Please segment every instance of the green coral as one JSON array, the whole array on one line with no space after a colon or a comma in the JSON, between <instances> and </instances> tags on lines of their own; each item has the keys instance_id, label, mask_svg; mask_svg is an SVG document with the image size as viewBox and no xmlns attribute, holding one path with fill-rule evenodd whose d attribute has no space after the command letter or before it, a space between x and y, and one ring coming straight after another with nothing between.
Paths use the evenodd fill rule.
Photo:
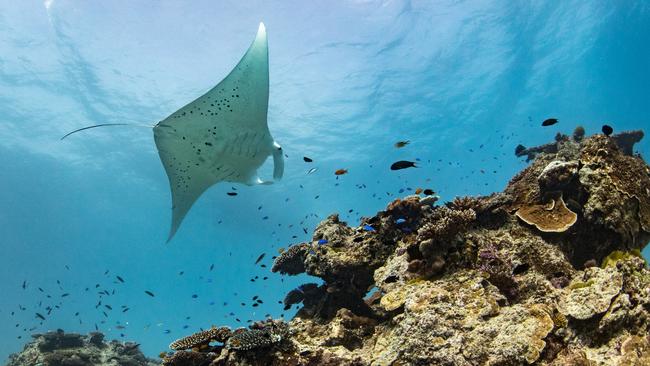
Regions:
<instances>
[{"instance_id":1,"label":"green coral","mask_svg":"<svg viewBox=\"0 0 650 366\"><path fill-rule=\"evenodd\" d=\"M616 250L612 252L606 257L602 260L601 268L606 268L611 266L615 267L618 262L629 259L635 257L643 259L647 266L647 263L643 257L639 249L633 249L629 251L624 251Z\"/></svg>"}]
</instances>

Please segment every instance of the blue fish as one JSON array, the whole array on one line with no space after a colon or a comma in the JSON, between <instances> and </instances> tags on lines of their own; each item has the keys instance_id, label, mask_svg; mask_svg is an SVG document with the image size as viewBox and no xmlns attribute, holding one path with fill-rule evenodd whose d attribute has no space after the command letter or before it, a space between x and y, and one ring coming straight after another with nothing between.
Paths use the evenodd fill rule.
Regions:
<instances>
[{"instance_id":1,"label":"blue fish","mask_svg":"<svg viewBox=\"0 0 650 366\"><path fill-rule=\"evenodd\" d=\"M371 226L366 224L366 225L363 226L363 229L367 231L370 231L371 232L376 230Z\"/></svg>"},{"instance_id":2,"label":"blue fish","mask_svg":"<svg viewBox=\"0 0 650 366\"><path fill-rule=\"evenodd\" d=\"M328 240L326 239L322 239L318 240L318 244L320 245L329 243L328 242Z\"/></svg>"},{"instance_id":3,"label":"blue fish","mask_svg":"<svg viewBox=\"0 0 650 366\"><path fill-rule=\"evenodd\" d=\"M406 221L405 219L400 217L401 218L399 218L394 222L399 225L405 223Z\"/></svg>"}]
</instances>

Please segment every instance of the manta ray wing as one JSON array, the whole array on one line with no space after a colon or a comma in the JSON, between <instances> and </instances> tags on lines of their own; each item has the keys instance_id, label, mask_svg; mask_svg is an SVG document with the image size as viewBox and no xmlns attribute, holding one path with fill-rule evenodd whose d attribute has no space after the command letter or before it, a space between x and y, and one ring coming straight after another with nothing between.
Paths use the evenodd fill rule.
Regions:
<instances>
[{"instance_id":1,"label":"manta ray wing","mask_svg":"<svg viewBox=\"0 0 650 366\"><path fill-rule=\"evenodd\" d=\"M267 118L269 91L268 48L265 26L261 23L256 37L244 56L226 78L202 96L173 113L154 127L154 139L162 162L168 177L172 194L172 221L168 242L173 237L193 203L211 186L222 181L250 184L261 182L257 176L257 170L271 154L274 158L274 178L279 179L282 175L283 165L281 148L274 141L268 129Z\"/></svg>"}]
</instances>

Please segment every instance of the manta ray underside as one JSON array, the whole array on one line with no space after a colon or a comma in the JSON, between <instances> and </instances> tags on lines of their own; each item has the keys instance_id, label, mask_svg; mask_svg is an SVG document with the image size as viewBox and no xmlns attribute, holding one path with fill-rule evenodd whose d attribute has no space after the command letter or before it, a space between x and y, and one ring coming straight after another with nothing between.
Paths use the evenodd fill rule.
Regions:
<instances>
[{"instance_id":1,"label":"manta ray underside","mask_svg":"<svg viewBox=\"0 0 650 366\"><path fill-rule=\"evenodd\" d=\"M221 82L199 98L183 107L155 125L153 129L155 142L169 180L172 196L172 221L168 241L172 239L188 211L203 192L216 183L223 181L249 184L271 184L257 177L257 170L271 154L274 162L274 179L281 179L284 170L283 153L280 145L275 142L268 129L267 118L269 91L268 46L265 27L261 22L256 37L238 64Z\"/></svg>"}]
</instances>

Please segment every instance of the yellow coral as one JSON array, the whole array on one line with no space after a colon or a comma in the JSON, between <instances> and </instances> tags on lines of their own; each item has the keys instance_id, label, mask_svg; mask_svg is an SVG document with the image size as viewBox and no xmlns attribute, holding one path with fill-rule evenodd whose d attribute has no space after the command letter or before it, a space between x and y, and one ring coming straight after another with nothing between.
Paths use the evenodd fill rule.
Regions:
<instances>
[{"instance_id":1,"label":"yellow coral","mask_svg":"<svg viewBox=\"0 0 650 366\"><path fill-rule=\"evenodd\" d=\"M624 251L616 250L612 252L606 257L602 260L601 268L616 267L616 263L620 261L635 257L641 258L645 261L639 249L633 249L629 251Z\"/></svg>"}]
</instances>

